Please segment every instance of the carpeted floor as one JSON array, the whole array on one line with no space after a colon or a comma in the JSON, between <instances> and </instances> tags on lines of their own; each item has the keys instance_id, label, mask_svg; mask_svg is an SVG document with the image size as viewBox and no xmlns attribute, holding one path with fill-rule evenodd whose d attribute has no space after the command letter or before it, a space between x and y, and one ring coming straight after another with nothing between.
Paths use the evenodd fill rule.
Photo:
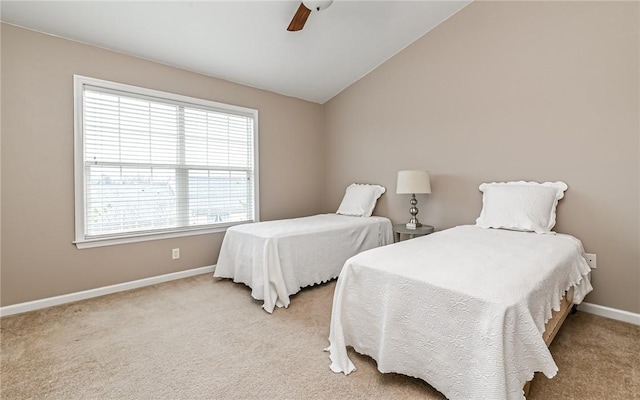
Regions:
<instances>
[{"instance_id":1,"label":"carpeted floor","mask_svg":"<svg viewBox=\"0 0 640 400\"><path fill-rule=\"evenodd\" d=\"M421 380L395 374L380 374L373 359L350 352L358 371L346 376L329 371L329 356L321 350L327 346L334 282L306 289L294 296L289 309L278 309L271 315L261 310L259 302L251 299L248 287L227 280L217 281L209 274L1 319L1 345L0 396L3 400L14 399L387 399L444 399L442 395ZM533 381L529 399L640 399L640 327L579 312L568 318L552 345L551 349L560 371L556 377L550 380L541 375Z\"/></svg>"}]
</instances>

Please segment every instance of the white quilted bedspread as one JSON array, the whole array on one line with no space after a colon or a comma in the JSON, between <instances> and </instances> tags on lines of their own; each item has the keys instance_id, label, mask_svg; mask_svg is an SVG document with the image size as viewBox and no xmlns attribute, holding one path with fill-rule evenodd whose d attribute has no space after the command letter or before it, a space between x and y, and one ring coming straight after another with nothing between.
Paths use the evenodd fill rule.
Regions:
<instances>
[{"instance_id":1,"label":"white quilted bedspread","mask_svg":"<svg viewBox=\"0 0 640 400\"><path fill-rule=\"evenodd\" d=\"M252 288L251 296L258 300L264 300L263 308L270 314L276 306L285 307L289 305L289 296L298 292L301 288L335 279L339 274L346 260L359 252L392 243L393 239L390 220L383 217L358 217L330 214L321 214L308 217L262 222L231 227L226 232L217 264L214 273L214 277L233 278L234 282L241 282Z\"/></svg>"},{"instance_id":2,"label":"white quilted bedspread","mask_svg":"<svg viewBox=\"0 0 640 400\"><path fill-rule=\"evenodd\" d=\"M551 316L551 309L558 309L563 293L570 287L575 286L574 304L578 304L592 288L588 278L589 268L584 257L582 243L572 236L559 234L540 234L481 228L474 226L462 226L362 253L347 260L336 286L332 313L329 350L332 371L348 374L355 369L347 354L346 345L375 359L381 372L396 372L423 379L451 399L523 399L523 384L532 378L535 371L541 371L549 378L554 377L558 369L542 337L545 323Z\"/></svg>"}]
</instances>

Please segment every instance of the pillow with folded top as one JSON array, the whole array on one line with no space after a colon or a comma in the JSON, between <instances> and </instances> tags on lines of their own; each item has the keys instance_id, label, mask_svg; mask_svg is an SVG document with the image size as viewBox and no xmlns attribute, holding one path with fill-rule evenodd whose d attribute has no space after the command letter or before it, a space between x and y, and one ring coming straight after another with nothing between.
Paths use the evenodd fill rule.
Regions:
<instances>
[{"instance_id":1,"label":"pillow with folded top","mask_svg":"<svg viewBox=\"0 0 640 400\"><path fill-rule=\"evenodd\" d=\"M375 207L377 200L386 190L383 186L366 184L358 184L354 183L347 187L345 194L339 207L336 213L343 215L367 217L371 216Z\"/></svg>"},{"instance_id":2,"label":"pillow with folded top","mask_svg":"<svg viewBox=\"0 0 640 400\"><path fill-rule=\"evenodd\" d=\"M475 225L485 228L494 228L543 233L550 233L556 222L556 208L559 200L563 198L564 194L568 187L565 182L547 182L543 183L519 181L520 182L482 183L478 189L483 192L483 205L481 213Z\"/></svg>"}]
</instances>

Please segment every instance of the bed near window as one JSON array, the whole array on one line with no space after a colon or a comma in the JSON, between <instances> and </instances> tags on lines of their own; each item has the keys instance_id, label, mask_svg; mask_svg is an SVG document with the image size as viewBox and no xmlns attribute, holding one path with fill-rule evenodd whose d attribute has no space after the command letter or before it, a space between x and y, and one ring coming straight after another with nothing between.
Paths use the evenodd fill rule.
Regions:
<instances>
[{"instance_id":1,"label":"bed near window","mask_svg":"<svg viewBox=\"0 0 640 400\"><path fill-rule=\"evenodd\" d=\"M451 399L522 399L524 385L538 370L552 378L558 371L546 343L558 328L546 332L545 324L552 318L552 310L560 310L569 290L573 304L578 304L592 288L581 242L573 236L550 232L555 222L555 207L567 186L562 183L544 184L517 182L483 187L483 210L475 226L461 226L359 254L346 262L336 285L331 321L329 350L332 371L348 374L355 369L347 354L347 345L376 360L380 372L396 372L423 379Z\"/></svg>"},{"instance_id":2,"label":"bed near window","mask_svg":"<svg viewBox=\"0 0 640 400\"><path fill-rule=\"evenodd\" d=\"M235 226L227 230L213 276L221 278L232 278L234 282L244 283L252 289L251 294L253 298L264 301L263 308L271 314L276 306L287 307L290 302L289 297L305 287L335 279L339 274L346 260L352 256L366 250L392 243L393 239L390 220L383 217L371 216L377 199L385 191L382 186L353 184L349 187L336 214L323 214L306 217L264 222Z\"/></svg>"}]
</instances>

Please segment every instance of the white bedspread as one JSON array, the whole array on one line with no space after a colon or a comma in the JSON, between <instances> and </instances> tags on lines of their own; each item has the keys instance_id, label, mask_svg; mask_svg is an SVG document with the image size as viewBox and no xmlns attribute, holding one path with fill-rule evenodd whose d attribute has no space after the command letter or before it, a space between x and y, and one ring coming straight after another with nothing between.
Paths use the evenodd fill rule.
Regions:
<instances>
[{"instance_id":1,"label":"white bedspread","mask_svg":"<svg viewBox=\"0 0 640 400\"><path fill-rule=\"evenodd\" d=\"M215 270L214 277L233 278L234 282L241 282L252 288L251 296L258 300L264 300L263 308L271 313L276 306L285 307L289 306L289 296L298 292L301 288L331 280L338 276L346 260L357 253L393 242L391 223L386 217L358 217L330 214L323 214L307 217L255 223L235 226L227 230Z\"/></svg>"},{"instance_id":2,"label":"white bedspread","mask_svg":"<svg viewBox=\"0 0 640 400\"><path fill-rule=\"evenodd\" d=\"M592 288L588 278L590 269L583 257L584 250L580 241L569 235L540 234L481 228L474 226L461 226L422 237L368 251L353 257L346 262L336 286L332 313L329 350L332 371L348 374L355 369L347 354L346 345L375 359L381 372L396 372L423 379L451 399L523 399L523 384L532 378L535 371L541 371L550 378L556 375L557 367L542 337L545 323L551 316L552 308L558 310L564 291L575 286L574 304L578 304Z\"/></svg>"}]
</instances>

